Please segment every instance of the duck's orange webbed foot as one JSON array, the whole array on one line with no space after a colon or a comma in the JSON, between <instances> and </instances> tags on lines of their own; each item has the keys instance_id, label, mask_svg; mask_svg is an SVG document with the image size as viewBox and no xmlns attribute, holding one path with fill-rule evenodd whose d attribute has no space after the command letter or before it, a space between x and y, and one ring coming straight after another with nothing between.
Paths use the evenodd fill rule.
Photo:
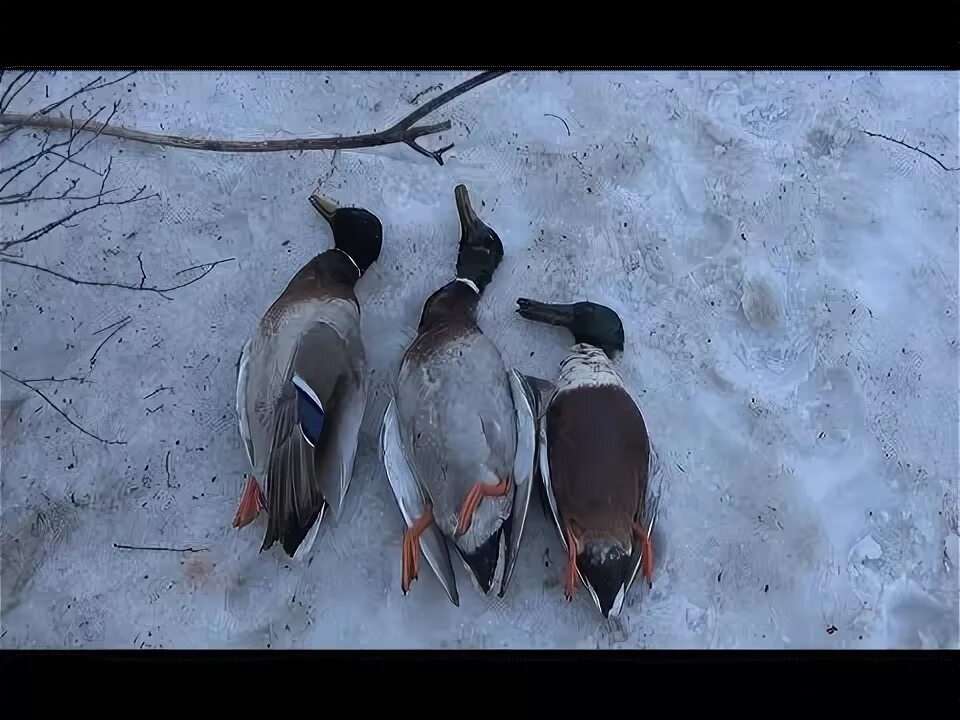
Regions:
<instances>
[{"instance_id":1,"label":"duck's orange webbed foot","mask_svg":"<svg viewBox=\"0 0 960 720\"><path fill-rule=\"evenodd\" d=\"M652 588L653 562L653 548L649 533L638 524L634 524L633 529L634 535L642 544L642 565L643 573L649 588Z\"/></svg>"},{"instance_id":2,"label":"duck's orange webbed foot","mask_svg":"<svg viewBox=\"0 0 960 720\"><path fill-rule=\"evenodd\" d=\"M238 528L242 528L257 518L264 506L261 500L262 494L255 477L250 474L233 521L233 527Z\"/></svg>"},{"instance_id":3,"label":"duck's orange webbed foot","mask_svg":"<svg viewBox=\"0 0 960 720\"><path fill-rule=\"evenodd\" d=\"M577 567L576 562L577 546L576 541L568 524L566 530L568 553L567 562L565 570L564 581L564 593L567 600L571 601L573 597L576 585L577 577Z\"/></svg>"},{"instance_id":4,"label":"duck's orange webbed foot","mask_svg":"<svg viewBox=\"0 0 960 720\"><path fill-rule=\"evenodd\" d=\"M501 497L507 494L509 487L509 480L502 480L494 486L479 481L472 487L462 505L458 518L457 535L463 535L469 528L472 522L472 518L483 497Z\"/></svg>"},{"instance_id":5,"label":"duck's orange webbed foot","mask_svg":"<svg viewBox=\"0 0 960 720\"><path fill-rule=\"evenodd\" d=\"M405 596L408 592L412 581L418 579L420 560L420 549L419 538L433 520L432 506L428 504L422 516L404 534L402 546L402 570L401 587Z\"/></svg>"}]
</instances>

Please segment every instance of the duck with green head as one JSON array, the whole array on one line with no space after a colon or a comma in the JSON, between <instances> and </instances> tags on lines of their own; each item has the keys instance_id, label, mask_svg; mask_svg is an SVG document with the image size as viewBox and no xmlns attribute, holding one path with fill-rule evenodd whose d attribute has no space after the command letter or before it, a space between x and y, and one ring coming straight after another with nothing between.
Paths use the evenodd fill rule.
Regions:
<instances>
[{"instance_id":1,"label":"duck with green head","mask_svg":"<svg viewBox=\"0 0 960 720\"><path fill-rule=\"evenodd\" d=\"M279 541L287 554L296 558L309 552L326 511L331 506L339 517L352 476L359 431L366 403L366 356L360 333L360 306L353 289L366 270L379 258L382 242L382 222L363 208L340 207L314 193L310 202L332 228L334 247L313 257L296 273L259 321L251 338L244 344L239 361L236 398L239 429L252 469L233 523L238 529L252 522L264 508L269 515L261 552Z\"/></svg>"},{"instance_id":2,"label":"duck with green head","mask_svg":"<svg viewBox=\"0 0 960 720\"><path fill-rule=\"evenodd\" d=\"M519 298L517 312L524 318L569 329L575 342L560 365L557 379L552 384L540 381L538 449L542 487L553 519L567 553L564 589L567 600L572 599L579 576L604 617L617 616L641 566L652 587L653 551L650 537L657 514L658 494L655 498L650 486L653 455L644 419L611 360L624 349L624 330L617 312L598 303L550 304Z\"/></svg>"},{"instance_id":3,"label":"duck with green head","mask_svg":"<svg viewBox=\"0 0 960 720\"><path fill-rule=\"evenodd\" d=\"M407 526L402 545L401 587L405 595L419 572L421 550L453 603L459 606L459 595L447 543L451 542L477 588L485 595L494 589L503 597L515 567L532 487L536 441L532 391L520 373L507 369L497 348L476 324L480 299L504 255L500 237L476 215L464 185L454 189L461 230L455 278L433 293L424 303L417 334L402 358L395 395L385 413L380 443L389 482Z\"/></svg>"}]
</instances>

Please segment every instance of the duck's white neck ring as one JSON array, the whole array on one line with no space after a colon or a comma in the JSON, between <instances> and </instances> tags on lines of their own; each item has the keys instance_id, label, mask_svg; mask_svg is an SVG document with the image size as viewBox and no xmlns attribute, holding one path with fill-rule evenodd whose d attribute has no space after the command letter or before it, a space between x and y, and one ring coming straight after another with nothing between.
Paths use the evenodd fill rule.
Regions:
<instances>
[{"instance_id":1,"label":"duck's white neck ring","mask_svg":"<svg viewBox=\"0 0 960 720\"><path fill-rule=\"evenodd\" d=\"M362 273L358 265L352 257L346 252L339 248L335 248L333 249L341 253L350 260L351 264L354 266L358 273L358 277L362 277Z\"/></svg>"},{"instance_id":2,"label":"duck's white neck ring","mask_svg":"<svg viewBox=\"0 0 960 720\"><path fill-rule=\"evenodd\" d=\"M467 278L456 277L456 282L461 282L467 285L471 288L479 295L480 291L478 287L475 282Z\"/></svg>"}]
</instances>

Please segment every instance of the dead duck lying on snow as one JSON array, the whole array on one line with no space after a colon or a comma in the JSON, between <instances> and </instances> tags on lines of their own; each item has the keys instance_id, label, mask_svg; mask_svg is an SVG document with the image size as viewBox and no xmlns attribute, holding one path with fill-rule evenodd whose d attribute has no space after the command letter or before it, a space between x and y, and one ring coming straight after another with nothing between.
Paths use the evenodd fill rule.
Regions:
<instances>
[{"instance_id":1,"label":"dead duck lying on snow","mask_svg":"<svg viewBox=\"0 0 960 720\"><path fill-rule=\"evenodd\" d=\"M577 576L584 583L604 617L617 616L642 564L645 579L652 585L653 551L650 537L656 517L659 495L654 497L650 487L652 453L644 418L611 361L614 354L624 350L624 334L621 319L612 309L595 303L550 304L519 298L517 312L524 318L569 329L576 342L560 365L556 381L542 384L539 394L538 454L541 478L549 508L568 555L563 589L568 600L573 597Z\"/></svg>"},{"instance_id":2,"label":"dead duck lying on snow","mask_svg":"<svg viewBox=\"0 0 960 720\"><path fill-rule=\"evenodd\" d=\"M424 303L417 335L403 356L395 395L385 413L379 442L389 482L408 528L402 544L402 589L405 595L412 581L418 577L421 549L453 604L459 606L459 595L446 541L451 540L477 588L484 594L497 587L502 598L515 567L533 482L536 437L532 392L521 374L506 368L497 348L476 324L480 298L503 257L503 246L497 234L476 216L464 185L458 185L454 191L461 227L456 278L432 294Z\"/></svg>"},{"instance_id":3,"label":"dead duck lying on snow","mask_svg":"<svg viewBox=\"0 0 960 720\"><path fill-rule=\"evenodd\" d=\"M340 208L315 194L309 200L332 228L335 247L315 256L300 269L262 317L250 339L244 344L239 361L236 398L239 429L252 469L233 523L240 529L254 520L263 508L269 515L261 552L279 540L288 555L296 557L309 551L327 509L332 506L338 516L351 481L359 432L366 401L366 357L360 334L360 307L354 291L355 283L380 256L383 226L376 216L362 208Z\"/></svg>"}]
</instances>

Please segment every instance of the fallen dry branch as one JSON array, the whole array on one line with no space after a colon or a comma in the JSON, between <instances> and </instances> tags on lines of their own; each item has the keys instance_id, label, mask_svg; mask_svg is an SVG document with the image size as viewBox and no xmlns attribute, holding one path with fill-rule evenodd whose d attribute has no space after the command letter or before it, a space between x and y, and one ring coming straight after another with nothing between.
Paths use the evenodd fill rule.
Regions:
<instances>
[{"instance_id":1,"label":"fallen dry branch","mask_svg":"<svg viewBox=\"0 0 960 720\"><path fill-rule=\"evenodd\" d=\"M329 150L344 150L373 147L402 143L443 165L442 155L454 147L452 143L436 151L429 151L416 142L419 138L449 130L451 125L450 121L415 127L416 122L465 93L504 74L507 71L488 71L479 74L437 96L390 127L382 131L349 136L320 138L296 138L277 140L233 140L189 137L153 133L91 120L83 127L84 131L160 146L206 151L242 153ZM48 116L49 111L30 115L4 112L0 112L0 124L53 130L75 130L75 125L71 119Z\"/></svg>"},{"instance_id":2,"label":"fallen dry branch","mask_svg":"<svg viewBox=\"0 0 960 720\"><path fill-rule=\"evenodd\" d=\"M106 445L125 445L127 441L115 440L108 440L100 437L84 428L72 419L41 391L26 381L19 379L2 369L0 369L0 374L30 390L42 399L59 414L71 425L84 434Z\"/></svg>"},{"instance_id":3,"label":"fallen dry branch","mask_svg":"<svg viewBox=\"0 0 960 720\"><path fill-rule=\"evenodd\" d=\"M167 300L172 300L166 293L181 289L199 281L207 275L217 266L224 263L236 260L235 256L190 267L176 273L177 275L204 267L203 272L190 280L167 287L145 286L147 277L144 271L140 254L137 255L140 264L141 278L139 284L130 284L111 281L100 281L79 279L46 267L25 262L17 258L0 256L0 262L27 268L52 275L76 285L118 288L134 291L155 293Z\"/></svg>"}]
</instances>

